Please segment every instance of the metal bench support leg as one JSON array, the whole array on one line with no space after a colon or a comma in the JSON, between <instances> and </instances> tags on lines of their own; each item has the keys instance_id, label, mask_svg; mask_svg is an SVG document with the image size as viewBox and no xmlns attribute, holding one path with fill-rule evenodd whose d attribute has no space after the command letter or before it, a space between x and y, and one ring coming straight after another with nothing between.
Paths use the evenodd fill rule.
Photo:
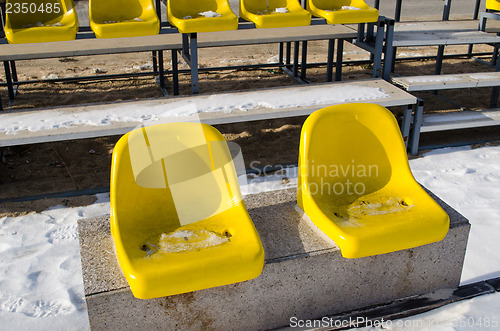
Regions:
<instances>
[{"instance_id":1,"label":"metal bench support leg","mask_svg":"<svg viewBox=\"0 0 500 331\"><path fill-rule=\"evenodd\" d=\"M406 106L403 112L403 116L401 126L401 131L403 138L406 147L408 147L408 142L410 133L410 129L413 109L412 110L412 105L407 105L409 106Z\"/></svg>"},{"instance_id":2,"label":"metal bench support leg","mask_svg":"<svg viewBox=\"0 0 500 331\"><path fill-rule=\"evenodd\" d=\"M497 108L498 104L499 92L499 87L493 87L492 90L490 101L490 108Z\"/></svg>"},{"instance_id":3,"label":"metal bench support leg","mask_svg":"<svg viewBox=\"0 0 500 331\"><path fill-rule=\"evenodd\" d=\"M16 66L15 61L9 61L10 65L11 73L11 77L13 84L14 97L17 95L19 87L19 85L13 83L19 82L18 81L17 69Z\"/></svg>"},{"instance_id":4,"label":"metal bench support leg","mask_svg":"<svg viewBox=\"0 0 500 331\"><path fill-rule=\"evenodd\" d=\"M473 20L477 20L479 16L479 12L480 8L481 0L476 0L474 10L473 16ZM468 48L468 57L472 57L473 49L474 44L470 44Z\"/></svg>"},{"instance_id":5,"label":"metal bench support leg","mask_svg":"<svg viewBox=\"0 0 500 331\"><path fill-rule=\"evenodd\" d=\"M344 40L342 39L337 39L337 47L336 58L336 62L335 67L336 65L336 70L335 81L341 81L342 79L342 74L343 56Z\"/></svg>"},{"instance_id":6,"label":"metal bench support leg","mask_svg":"<svg viewBox=\"0 0 500 331\"><path fill-rule=\"evenodd\" d=\"M379 21L375 24L377 24L377 32L375 40L374 58L373 63L373 70L372 77L377 78L381 77L382 73L382 56L384 43L385 31L385 21Z\"/></svg>"},{"instance_id":7,"label":"metal bench support leg","mask_svg":"<svg viewBox=\"0 0 500 331\"><path fill-rule=\"evenodd\" d=\"M424 103L422 99L417 99L417 102L414 114L413 126L411 134L410 143L410 154L413 155L417 155L418 153L418 149L420 136L420 132L422 124L423 114L423 109Z\"/></svg>"},{"instance_id":8,"label":"metal bench support leg","mask_svg":"<svg viewBox=\"0 0 500 331\"><path fill-rule=\"evenodd\" d=\"M301 70L300 77L303 81L304 80L306 79L307 61L307 41L303 41L302 44L302 51L301 66Z\"/></svg>"},{"instance_id":9,"label":"metal bench support leg","mask_svg":"<svg viewBox=\"0 0 500 331\"><path fill-rule=\"evenodd\" d=\"M12 78L14 82L17 82L18 81L17 70L16 66L15 61L10 61L10 66L12 74Z\"/></svg>"},{"instance_id":10,"label":"metal bench support leg","mask_svg":"<svg viewBox=\"0 0 500 331\"><path fill-rule=\"evenodd\" d=\"M362 42L366 41L365 40L365 23L359 23L358 26L357 37L357 41Z\"/></svg>"},{"instance_id":11,"label":"metal bench support leg","mask_svg":"<svg viewBox=\"0 0 500 331\"><path fill-rule=\"evenodd\" d=\"M184 56L188 56L189 58L189 35L187 34L182 34L182 44L183 48L182 51Z\"/></svg>"},{"instance_id":12,"label":"metal bench support leg","mask_svg":"<svg viewBox=\"0 0 500 331\"><path fill-rule=\"evenodd\" d=\"M328 42L328 47L327 62L327 66L326 81L328 82L332 82L333 80L333 65L334 53L335 43L335 39L329 39Z\"/></svg>"},{"instance_id":13,"label":"metal bench support leg","mask_svg":"<svg viewBox=\"0 0 500 331\"><path fill-rule=\"evenodd\" d=\"M293 75L294 77L298 77L298 71L299 47L299 42L297 41L295 42L294 43L294 48L293 71Z\"/></svg>"},{"instance_id":14,"label":"metal bench support leg","mask_svg":"<svg viewBox=\"0 0 500 331\"><path fill-rule=\"evenodd\" d=\"M443 10L443 15L442 20L445 21L449 20L450 13L452 0L445 0L445 2Z\"/></svg>"},{"instance_id":15,"label":"metal bench support leg","mask_svg":"<svg viewBox=\"0 0 500 331\"><path fill-rule=\"evenodd\" d=\"M397 58L397 47L393 47L392 54L391 65L390 72L393 73L395 72L395 65Z\"/></svg>"},{"instance_id":16,"label":"metal bench support leg","mask_svg":"<svg viewBox=\"0 0 500 331\"><path fill-rule=\"evenodd\" d=\"M442 66L444 54L445 45L440 45L438 48L438 50L435 68L435 75L440 75L442 70Z\"/></svg>"},{"instance_id":17,"label":"metal bench support leg","mask_svg":"<svg viewBox=\"0 0 500 331\"><path fill-rule=\"evenodd\" d=\"M158 79L158 84L161 91L164 96L166 96L169 94L168 93L165 87L165 83L164 66L163 55L163 51L158 51L158 74L159 72Z\"/></svg>"},{"instance_id":18,"label":"metal bench support leg","mask_svg":"<svg viewBox=\"0 0 500 331\"><path fill-rule=\"evenodd\" d=\"M495 45L494 48L492 57L491 61L491 65L492 65L496 66L498 62L499 52L499 45Z\"/></svg>"},{"instance_id":19,"label":"metal bench support leg","mask_svg":"<svg viewBox=\"0 0 500 331\"><path fill-rule=\"evenodd\" d=\"M4 61L4 67L7 85L8 89L9 99L9 103L12 103L15 97L15 95L12 80L11 72L9 64L9 61Z\"/></svg>"},{"instance_id":20,"label":"metal bench support leg","mask_svg":"<svg viewBox=\"0 0 500 331\"><path fill-rule=\"evenodd\" d=\"M279 44L278 56L278 60L280 65L283 65L284 61L284 44L285 43L281 42Z\"/></svg>"},{"instance_id":21,"label":"metal bench support leg","mask_svg":"<svg viewBox=\"0 0 500 331\"><path fill-rule=\"evenodd\" d=\"M157 53L156 51L152 51L152 58L153 66L153 70L156 74L158 71L158 66L157 57Z\"/></svg>"},{"instance_id":22,"label":"metal bench support leg","mask_svg":"<svg viewBox=\"0 0 500 331\"><path fill-rule=\"evenodd\" d=\"M393 39L394 33L394 29L395 21L389 18L386 22L386 37L385 52L384 57L383 72L382 76L384 80L389 81L390 77L390 73L394 70L395 54L396 48L392 46Z\"/></svg>"},{"instance_id":23,"label":"metal bench support leg","mask_svg":"<svg viewBox=\"0 0 500 331\"><path fill-rule=\"evenodd\" d=\"M197 94L199 93L199 89L198 62L197 39L197 34L195 33L191 33L190 38L190 47L191 55L190 53L191 65L191 78L192 92L193 94Z\"/></svg>"},{"instance_id":24,"label":"metal bench support leg","mask_svg":"<svg viewBox=\"0 0 500 331\"><path fill-rule=\"evenodd\" d=\"M396 1L395 14L395 20L396 22L400 22L401 16L401 14L402 0L398 0Z\"/></svg>"},{"instance_id":25,"label":"metal bench support leg","mask_svg":"<svg viewBox=\"0 0 500 331\"><path fill-rule=\"evenodd\" d=\"M171 51L172 63L172 81L173 95L179 95L179 89L178 70L178 63L177 50L173 50Z\"/></svg>"},{"instance_id":26,"label":"metal bench support leg","mask_svg":"<svg viewBox=\"0 0 500 331\"><path fill-rule=\"evenodd\" d=\"M492 91L490 99L490 103L489 107L492 108L497 108L498 104L499 93L500 87L496 86L492 88ZM500 70L500 61L497 60L496 65L496 71L499 72ZM495 50L496 52L496 49Z\"/></svg>"},{"instance_id":27,"label":"metal bench support leg","mask_svg":"<svg viewBox=\"0 0 500 331\"><path fill-rule=\"evenodd\" d=\"M286 66L290 66L291 62L291 42L286 42L286 57L285 61Z\"/></svg>"},{"instance_id":28,"label":"metal bench support leg","mask_svg":"<svg viewBox=\"0 0 500 331\"><path fill-rule=\"evenodd\" d=\"M484 32L486 28L486 24L488 16L488 13L482 12L480 15L479 19L479 23L478 30Z\"/></svg>"}]
</instances>

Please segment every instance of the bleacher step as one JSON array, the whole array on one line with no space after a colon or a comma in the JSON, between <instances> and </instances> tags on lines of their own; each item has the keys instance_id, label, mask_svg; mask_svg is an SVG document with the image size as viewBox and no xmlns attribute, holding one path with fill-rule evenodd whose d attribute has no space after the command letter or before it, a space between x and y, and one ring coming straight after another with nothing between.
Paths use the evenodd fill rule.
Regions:
<instances>
[{"instance_id":1,"label":"bleacher step","mask_svg":"<svg viewBox=\"0 0 500 331\"><path fill-rule=\"evenodd\" d=\"M422 123L421 132L432 132L450 130L471 128L493 126L500 125L500 109L493 109L495 110L473 111L462 111L441 113L429 114L424 114Z\"/></svg>"},{"instance_id":2,"label":"bleacher step","mask_svg":"<svg viewBox=\"0 0 500 331\"><path fill-rule=\"evenodd\" d=\"M409 92L418 91L425 91L451 89L470 88L487 87L500 86L500 72L485 72L483 73L453 74L443 75L433 75L401 77L393 77L392 82Z\"/></svg>"}]
</instances>

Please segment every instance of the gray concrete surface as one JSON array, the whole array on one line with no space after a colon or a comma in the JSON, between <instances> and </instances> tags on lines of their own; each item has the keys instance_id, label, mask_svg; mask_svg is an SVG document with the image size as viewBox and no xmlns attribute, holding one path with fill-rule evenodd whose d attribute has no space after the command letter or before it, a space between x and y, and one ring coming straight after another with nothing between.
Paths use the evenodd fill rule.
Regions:
<instances>
[{"instance_id":1,"label":"gray concrete surface","mask_svg":"<svg viewBox=\"0 0 500 331\"><path fill-rule=\"evenodd\" d=\"M270 329L288 325L291 317L306 319L318 318L414 295L427 293L444 288L456 288L459 283L470 225L466 219L440 200L435 198L451 217L450 232L442 242L382 255L357 259L344 259L333 242L324 236L296 206L295 189L246 196L245 202L263 243L266 254L266 261L263 272L258 278L240 283L157 299L141 300L133 297L118 267L109 230L109 221L106 217L79 221L79 232L84 284L90 323L93 330L113 329L128 330L136 329L161 330L243 330Z\"/></svg>"}]
</instances>

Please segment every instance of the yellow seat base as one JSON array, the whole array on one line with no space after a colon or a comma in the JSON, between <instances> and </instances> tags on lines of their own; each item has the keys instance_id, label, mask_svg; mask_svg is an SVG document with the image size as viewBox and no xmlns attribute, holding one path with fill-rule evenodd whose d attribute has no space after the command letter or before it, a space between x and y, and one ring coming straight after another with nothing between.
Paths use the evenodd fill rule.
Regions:
<instances>
[{"instance_id":1,"label":"yellow seat base","mask_svg":"<svg viewBox=\"0 0 500 331\"><path fill-rule=\"evenodd\" d=\"M78 23L76 11L72 0L58 0L50 2L52 13L46 13L48 1L36 0L28 2L19 0L11 0L7 2L11 4L14 9L16 4L28 4L29 13L15 13L13 8L10 13L6 13L5 32L7 41L11 44L51 42L73 40L78 30ZM36 4L30 10L30 4ZM35 7L37 9L32 11Z\"/></svg>"},{"instance_id":2,"label":"yellow seat base","mask_svg":"<svg viewBox=\"0 0 500 331\"><path fill-rule=\"evenodd\" d=\"M449 228L449 217L444 211L423 189L414 179L409 167L404 143L394 116L386 109L378 105L370 104L346 104L321 109L312 114L306 121L302 129L300 145L298 203L314 224L337 244L345 258L356 258L386 253L436 242L444 238Z\"/></svg>"},{"instance_id":3,"label":"yellow seat base","mask_svg":"<svg viewBox=\"0 0 500 331\"><path fill-rule=\"evenodd\" d=\"M362 23L377 22L379 15L379 11L373 7L369 6L362 0L335 1L317 0L307 0L307 8L313 16L324 18L328 24L349 24Z\"/></svg>"},{"instance_id":4,"label":"yellow seat base","mask_svg":"<svg viewBox=\"0 0 500 331\"><path fill-rule=\"evenodd\" d=\"M90 26L97 38L111 38L134 37L153 35L158 34L160 29L160 23L154 7L153 0L126 0L122 1L116 0L90 0L89 5L89 14Z\"/></svg>"},{"instance_id":5,"label":"yellow seat base","mask_svg":"<svg viewBox=\"0 0 500 331\"><path fill-rule=\"evenodd\" d=\"M311 14L302 8L297 0L268 0L267 2L264 0L240 0L240 17L246 20L254 23L257 28L276 28L302 26L310 25L311 19Z\"/></svg>"},{"instance_id":6,"label":"yellow seat base","mask_svg":"<svg viewBox=\"0 0 500 331\"><path fill-rule=\"evenodd\" d=\"M223 136L211 126L197 123L170 123L152 126L132 131L121 138L114 148L111 181L111 231L120 267L135 297L145 299L172 295L249 280L258 276L262 272L264 261L264 251L258 234L242 200L232 159Z\"/></svg>"},{"instance_id":7,"label":"yellow seat base","mask_svg":"<svg viewBox=\"0 0 500 331\"><path fill-rule=\"evenodd\" d=\"M498 11L500 11L500 1L498 0L486 0L486 9Z\"/></svg>"},{"instance_id":8,"label":"yellow seat base","mask_svg":"<svg viewBox=\"0 0 500 331\"><path fill-rule=\"evenodd\" d=\"M184 33L212 32L219 31L236 30L238 27L238 17L233 13L227 0L205 0L201 1L195 0L188 1L170 0L167 4L167 16L170 23L178 28L179 32Z\"/></svg>"}]
</instances>

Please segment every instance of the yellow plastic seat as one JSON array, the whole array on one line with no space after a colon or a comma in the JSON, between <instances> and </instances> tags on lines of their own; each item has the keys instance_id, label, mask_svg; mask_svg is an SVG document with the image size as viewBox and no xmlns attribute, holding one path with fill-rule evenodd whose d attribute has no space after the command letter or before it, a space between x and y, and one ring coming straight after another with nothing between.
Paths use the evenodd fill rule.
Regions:
<instances>
[{"instance_id":1,"label":"yellow plastic seat","mask_svg":"<svg viewBox=\"0 0 500 331\"><path fill-rule=\"evenodd\" d=\"M379 11L365 3L364 0L307 0L307 8L314 16L326 19L328 24L347 24L362 23L377 22L379 15Z\"/></svg>"},{"instance_id":2,"label":"yellow plastic seat","mask_svg":"<svg viewBox=\"0 0 500 331\"><path fill-rule=\"evenodd\" d=\"M390 111L379 105L359 103L339 105L323 108L310 115L302 127L299 157L298 204L310 218L312 222L339 246L344 257L349 258L356 258L392 252L439 241L444 238L449 228L449 217L415 180L409 167L405 146L396 120Z\"/></svg>"},{"instance_id":3,"label":"yellow plastic seat","mask_svg":"<svg viewBox=\"0 0 500 331\"><path fill-rule=\"evenodd\" d=\"M160 26L160 22L156 13L153 0L89 0L89 15L90 25L97 38L111 38L132 37L154 35L159 33Z\"/></svg>"},{"instance_id":4,"label":"yellow plastic seat","mask_svg":"<svg viewBox=\"0 0 500 331\"><path fill-rule=\"evenodd\" d=\"M233 161L223 136L214 128L208 125L196 123L171 123L152 126L132 131L123 136L117 143L113 153L111 177L111 231L120 267L135 297L145 299L172 295L249 280L260 275L264 262L264 251L258 234L243 202Z\"/></svg>"},{"instance_id":5,"label":"yellow plastic seat","mask_svg":"<svg viewBox=\"0 0 500 331\"><path fill-rule=\"evenodd\" d=\"M311 19L311 14L301 7L299 2L296 0L240 0L240 8L239 13L241 18L254 23L257 28L275 28L301 26L305 26L310 25Z\"/></svg>"},{"instance_id":6,"label":"yellow plastic seat","mask_svg":"<svg viewBox=\"0 0 500 331\"><path fill-rule=\"evenodd\" d=\"M35 43L61 41L71 40L75 39L78 28L77 12L74 8L73 0L55 0L49 2L45 0L33 0L29 1L19 0L8 0L6 4L7 11L5 22L5 33L8 43Z\"/></svg>"},{"instance_id":7,"label":"yellow plastic seat","mask_svg":"<svg viewBox=\"0 0 500 331\"><path fill-rule=\"evenodd\" d=\"M184 33L208 32L234 30L238 29L238 17L233 13L227 0L169 0L167 4L167 16L170 23L178 28L179 32Z\"/></svg>"},{"instance_id":8,"label":"yellow plastic seat","mask_svg":"<svg viewBox=\"0 0 500 331\"><path fill-rule=\"evenodd\" d=\"M486 0L486 9L490 10L499 11L500 11L500 1L498 0Z\"/></svg>"}]
</instances>

